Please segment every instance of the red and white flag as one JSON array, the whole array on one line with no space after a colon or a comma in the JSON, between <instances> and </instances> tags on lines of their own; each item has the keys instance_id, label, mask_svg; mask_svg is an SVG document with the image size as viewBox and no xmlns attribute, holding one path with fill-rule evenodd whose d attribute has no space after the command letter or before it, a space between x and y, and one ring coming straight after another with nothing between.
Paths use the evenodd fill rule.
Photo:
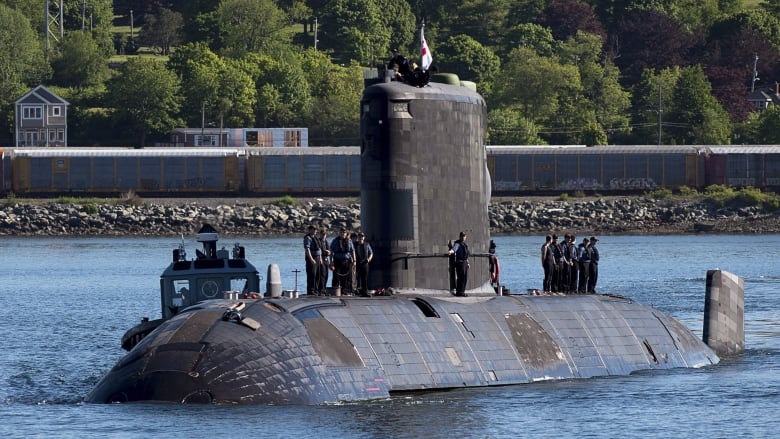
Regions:
<instances>
[{"instance_id":1,"label":"red and white flag","mask_svg":"<svg viewBox=\"0 0 780 439\"><path fill-rule=\"evenodd\" d=\"M424 36L424 24L421 28L420 42L421 46L421 68L423 71L427 71L431 65L433 59L431 53Z\"/></svg>"}]
</instances>

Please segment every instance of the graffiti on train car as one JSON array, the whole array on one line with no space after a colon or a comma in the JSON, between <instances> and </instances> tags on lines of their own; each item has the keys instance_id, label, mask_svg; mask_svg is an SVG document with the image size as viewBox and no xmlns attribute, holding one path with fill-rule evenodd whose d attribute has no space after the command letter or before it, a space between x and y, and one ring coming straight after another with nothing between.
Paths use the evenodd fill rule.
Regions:
<instances>
[{"instance_id":1,"label":"graffiti on train car","mask_svg":"<svg viewBox=\"0 0 780 439\"><path fill-rule=\"evenodd\" d=\"M527 189L527 187L523 185L523 181L522 180L518 181L494 181L494 189L497 191L518 191Z\"/></svg>"},{"instance_id":2,"label":"graffiti on train car","mask_svg":"<svg viewBox=\"0 0 780 439\"><path fill-rule=\"evenodd\" d=\"M612 178L610 181L610 189L617 190L644 190L648 189L650 190L659 188L658 186L652 178Z\"/></svg>"},{"instance_id":3,"label":"graffiti on train car","mask_svg":"<svg viewBox=\"0 0 780 439\"><path fill-rule=\"evenodd\" d=\"M594 178L578 178L576 179L570 179L560 183L559 188L563 190L597 190L602 188L602 185Z\"/></svg>"},{"instance_id":4,"label":"graffiti on train car","mask_svg":"<svg viewBox=\"0 0 780 439\"><path fill-rule=\"evenodd\" d=\"M727 181L728 185L731 186L737 187L744 186L755 186L756 182L756 178L728 178Z\"/></svg>"}]
</instances>

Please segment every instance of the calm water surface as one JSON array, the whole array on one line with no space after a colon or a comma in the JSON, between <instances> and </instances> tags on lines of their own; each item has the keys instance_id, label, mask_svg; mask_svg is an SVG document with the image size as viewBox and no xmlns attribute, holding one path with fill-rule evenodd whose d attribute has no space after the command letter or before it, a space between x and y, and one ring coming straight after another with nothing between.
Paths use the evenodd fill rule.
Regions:
<instances>
[{"instance_id":1,"label":"calm water surface","mask_svg":"<svg viewBox=\"0 0 780 439\"><path fill-rule=\"evenodd\" d=\"M159 316L159 276L179 242L176 238L0 238L0 437L216 437L294 437L303 435L320 438L455 437L495 438L516 437L777 437L780 424L780 235L763 236L672 236L650 237L607 236L600 241L599 291L625 295L670 314L701 335L706 270L721 267L745 278L747 352L710 368L637 373L631 376L403 395L386 400L331 406L263 406L241 407L161 405L157 404L97 405L80 403L93 386L123 355L118 343L123 332L144 316ZM541 287L542 274L538 253L541 237L497 237L503 282L516 291ZM236 240L247 247L247 257L261 267L279 263L285 290L295 287L295 269L303 270L300 238L267 239L223 237L220 244L230 248ZM184 240L190 256L199 245L191 240Z\"/></svg>"}]
</instances>

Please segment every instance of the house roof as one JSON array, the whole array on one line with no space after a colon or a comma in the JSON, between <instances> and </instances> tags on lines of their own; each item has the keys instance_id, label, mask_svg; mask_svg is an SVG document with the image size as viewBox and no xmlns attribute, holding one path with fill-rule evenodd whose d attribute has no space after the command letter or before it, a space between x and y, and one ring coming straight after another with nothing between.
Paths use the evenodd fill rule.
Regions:
<instances>
[{"instance_id":1,"label":"house roof","mask_svg":"<svg viewBox=\"0 0 780 439\"><path fill-rule=\"evenodd\" d=\"M771 102L774 104L780 104L780 96L774 87L768 87L756 90L748 94L747 100L750 102Z\"/></svg>"},{"instance_id":2,"label":"house roof","mask_svg":"<svg viewBox=\"0 0 780 439\"><path fill-rule=\"evenodd\" d=\"M69 105L69 103L44 86L43 85L39 85L16 101L16 104L54 104Z\"/></svg>"}]
</instances>

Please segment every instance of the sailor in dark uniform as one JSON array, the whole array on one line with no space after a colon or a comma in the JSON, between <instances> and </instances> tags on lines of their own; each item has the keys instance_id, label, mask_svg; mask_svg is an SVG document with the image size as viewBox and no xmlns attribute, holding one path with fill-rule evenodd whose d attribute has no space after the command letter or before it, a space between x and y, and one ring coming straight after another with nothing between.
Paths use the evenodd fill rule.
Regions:
<instances>
[{"instance_id":1,"label":"sailor in dark uniform","mask_svg":"<svg viewBox=\"0 0 780 439\"><path fill-rule=\"evenodd\" d=\"M369 270L369 265L373 257L373 252L369 243L365 240L365 236L363 232L357 234L357 244L355 244L355 252L357 264L356 266L357 278L357 288L361 297L367 297L369 296L368 292L367 281Z\"/></svg>"},{"instance_id":2,"label":"sailor in dark uniform","mask_svg":"<svg viewBox=\"0 0 780 439\"><path fill-rule=\"evenodd\" d=\"M578 276L579 266L578 249L576 241L576 235L571 234L567 246L567 252L568 250L570 264L569 269L569 283L566 289L568 293L576 293L578 288Z\"/></svg>"},{"instance_id":3,"label":"sailor in dark uniform","mask_svg":"<svg viewBox=\"0 0 780 439\"><path fill-rule=\"evenodd\" d=\"M340 235L332 240L330 245L331 255L333 259L334 269L332 284L333 288L340 288L345 289L350 287L350 282L352 270L352 265L355 259L355 250L346 228L341 228Z\"/></svg>"},{"instance_id":4,"label":"sailor in dark uniform","mask_svg":"<svg viewBox=\"0 0 780 439\"><path fill-rule=\"evenodd\" d=\"M328 232L324 227L319 233L318 244L321 250L321 254L319 270L319 276L317 288L319 294L325 294L329 275L329 268L331 260L330 255L329 242L327 238Z\"/></svg>"},{"instance_id":5,"label":"sailor in dark uniform","mask_svg":"<svg viewBox=\"0 0 780 439\"><path fill-rule=\"evenodd\" d=\"M580 267L579 268L579 278L578 293L584 294L588 292L588 279L590 270L591 256L591 252L588 239L584 238L578 249L578 255Z\"/></svg>"},{"instance_id":6,"label":"sailor in dark uniform","mask_svg":"<svg viewBox=\"0 0 780 439\"><path fill-rule=\"evenodd\" d=\"M321 250L319 244L319 240L316 235L317 228L311 224L308 228L308 233L304 236L303 243L305 252L307 287L307 294L312 295L317 294L318 290L317 286L319 279L319 271L321 256Z\"/></svg>"},{"instance_id":7,"label":"sailor in dark uniform","mask_svg":"<svg viewBox=\"0 0 780 439\"><path fill-rule=\"evenodd\" d=\"M558 292L562 291L561 287L563 270L564 270L564 263L563 252L561 246L558 242L558 238L556 234L552 235L551 247L555 263L553 274L551 289L552 292Z\"/></svg>"},{"instance_id":8,"label":"sailor in dark uniform","mask_svg":"<svg viewBox=\"0 0 780 439\"><path fill-rule=\"evenodd\" d=\"M460 232L458 240L454 243L453 247L449 252L455 256L456 288L456 296L468 296L465 292L469 266L468 257L469 259L469 250L466 241L467 236L465 232Z\"/></svg>"},{"instance_id":9,"label":"sailor in dark uniform","mask_svg":"<svg viewBox=\"0 0 780 439\"><path fill-rule=\"evenodd\" d=\"M547 235L544 243L541 248L541 261L544 272L543 287L543 292L548 293L552 291L552 285L555 266L555 261L554 252L552 246L552 235Z\"/></svg>"},{"instance_id":10,"label":"sailor in dark uniform","mask_svg":"<svg viewBox=\"0 0 780 439\"><path fill-rule=\"evenodd\" d=\"M599 252L596 246L598 239L592 236L590 239L590 246L591 254L590 271L589 275L588 282L587 292L595 294L596 290L595 289L598 277Z\"/></svg>"}]
</instances>

